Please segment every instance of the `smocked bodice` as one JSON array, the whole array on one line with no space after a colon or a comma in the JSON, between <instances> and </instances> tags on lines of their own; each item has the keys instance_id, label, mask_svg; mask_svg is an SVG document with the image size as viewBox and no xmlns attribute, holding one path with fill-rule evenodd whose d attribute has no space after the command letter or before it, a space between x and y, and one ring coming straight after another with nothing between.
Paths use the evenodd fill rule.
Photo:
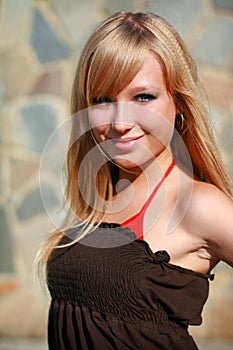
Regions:
<instances>
[{"instance_id":1,"label":"smocked bodice","mask_svg":"<svg viewBox=\"0 0 233 350\"><path fill-rule=\"evenodd\" d=\"M178 349L197 349L186 329L188 324L197 325L201 323L201 312L208 295L209 275L204 275L169 263L170 257L166 251L152 252L148 244L142 240L138 240L130 230L116 225L103 225L83 240L68 247L55 249L50 257L48 264L48 286L52 299L50 310L49 329L49 339L51 349L137 349L175 349L170 340L176 339ZM70 242L70 238L65 236L62 241L63 245Z\"/></svg>"}]
</instances>

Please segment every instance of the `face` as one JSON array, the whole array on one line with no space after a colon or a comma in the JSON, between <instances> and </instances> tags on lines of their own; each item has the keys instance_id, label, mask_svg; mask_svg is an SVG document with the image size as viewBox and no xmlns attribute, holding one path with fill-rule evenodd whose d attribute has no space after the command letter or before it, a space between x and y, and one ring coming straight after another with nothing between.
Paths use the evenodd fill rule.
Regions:
<instances>
[{"instance_id":1,"label":"face","mask_svg":"<svg viewBox=\"0 0 233 350\"><path fill-rule=\"evenodd\" d=\"M90 123L95 139L106 154L119 166L125 168L143 167L147 163L158 157L169 144L173 134L176 111L175 104L171 96L167 92L161 68L157 60L150 54L149 54L142 67L132 81L114 98L111 96L103 96L99 99L94 99L89 113Z\"/></svg>"}]
</instances>

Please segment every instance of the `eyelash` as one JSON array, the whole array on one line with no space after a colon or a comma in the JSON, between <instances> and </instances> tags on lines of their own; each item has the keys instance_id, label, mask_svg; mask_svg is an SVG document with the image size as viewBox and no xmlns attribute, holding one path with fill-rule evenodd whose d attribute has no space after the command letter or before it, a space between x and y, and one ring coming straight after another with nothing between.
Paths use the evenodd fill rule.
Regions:
<instances>
[{"instance_id":1,"label":"eyelash","mask_svg":"<svg viewBox=\"0 0 233 350\"><path fill-rule=\"evenodd\" d=\"M132 99L140 103L146 103L155 100L156 98L158 98L151 94L144 93L142 94L138 94ZM107 96L105 96L98 99L97 98L93 98L92 102L94 105L99 104L110 103L114 102L112 99Z\"/></svg>"},{"instance_id":2,"label":"eyelash","mask_svg":"<svg viewBox=\"0 0 233 350\"><path fill-rule=\"evenodd\" d=\"M94 98L93 98L92 102L94 105L98 104L109 103L113 102L109 97L105 96L103 97L98 98L100 99Z\"/></svg>"},{"instance_id":3,"label":"eyelash","mask_svg":"<svg viewBox=\"0 0 233 350\"><path fill-rule=\"evenodd\" d=\"M134 101L135 100L141 103L148 102L155 100L157 98L153 95L149 94L146 93L142 93L144 94L140 94L134 97Z\"/></svg>"}]
</instances>

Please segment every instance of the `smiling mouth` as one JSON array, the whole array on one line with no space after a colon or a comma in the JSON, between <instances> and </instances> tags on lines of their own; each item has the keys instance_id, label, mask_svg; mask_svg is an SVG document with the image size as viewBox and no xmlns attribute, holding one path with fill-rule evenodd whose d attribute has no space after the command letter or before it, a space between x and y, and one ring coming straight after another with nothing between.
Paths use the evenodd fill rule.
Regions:
<instances>
[{"instance_id":1,"label":"smiling mouth","mask_svg":"<svg viewBox=\"0 0 233 350\"><path fill-rule=\"evenodd\" d=\"M123 138L111 138L110 141L113 142L114 146L118 149L124 151L130 150L131 149L139 143L143 136L141 135L137 137Z\"/></svg>"}]
</instances>

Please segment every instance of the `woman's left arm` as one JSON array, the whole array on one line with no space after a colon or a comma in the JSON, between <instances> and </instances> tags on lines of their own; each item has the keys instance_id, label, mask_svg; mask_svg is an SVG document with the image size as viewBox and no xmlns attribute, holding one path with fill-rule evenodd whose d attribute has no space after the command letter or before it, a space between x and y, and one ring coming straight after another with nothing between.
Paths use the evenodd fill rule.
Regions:
<instances>
[{"instance_id":1,"label":"woman's left arm","mask_svg":"<svg viewBox=\"0 0 233 350\"><path fill-rule=\"evenodd\" d=\"M206 214L202 216L205 217L204 221L206 226L204 231L206 236L205 238L213 253L216 259L222 260L233 267L233 200L227 196L214 186L208 184L207 187L206 192L203 193L203 197L202 210Z\"/></svg>"}]
</instances>

